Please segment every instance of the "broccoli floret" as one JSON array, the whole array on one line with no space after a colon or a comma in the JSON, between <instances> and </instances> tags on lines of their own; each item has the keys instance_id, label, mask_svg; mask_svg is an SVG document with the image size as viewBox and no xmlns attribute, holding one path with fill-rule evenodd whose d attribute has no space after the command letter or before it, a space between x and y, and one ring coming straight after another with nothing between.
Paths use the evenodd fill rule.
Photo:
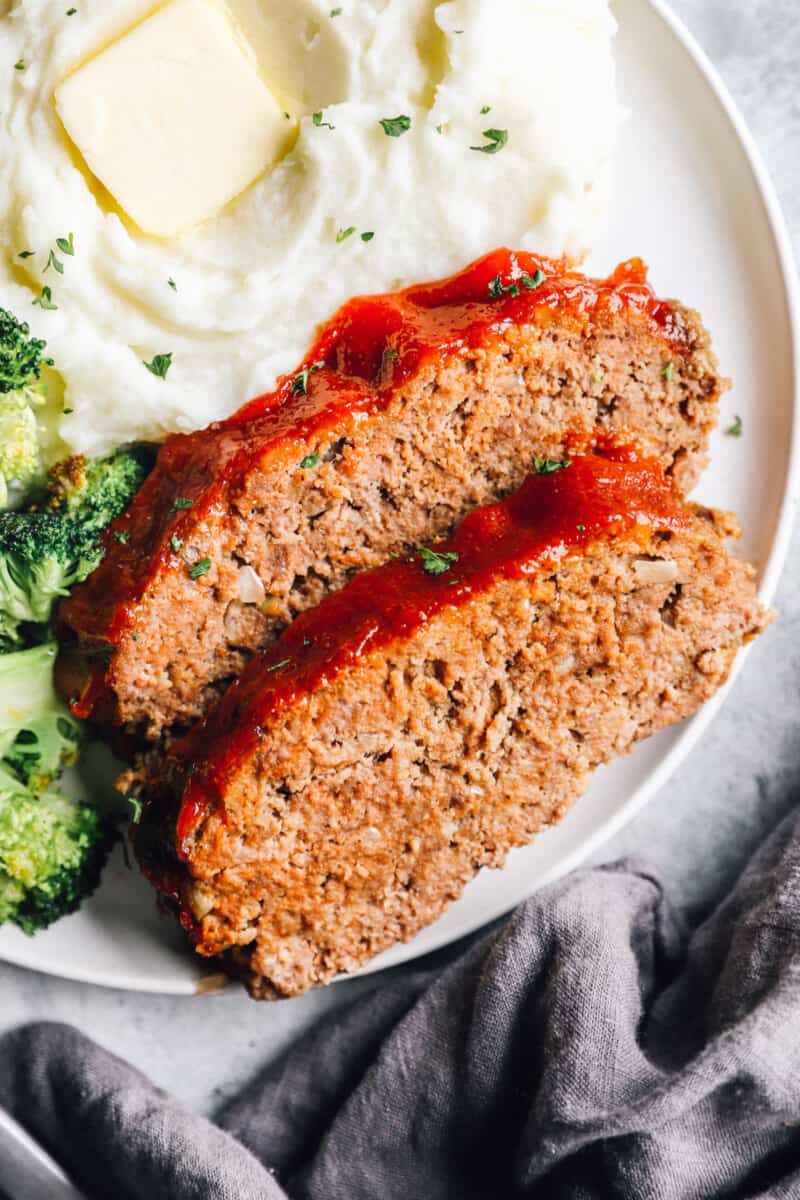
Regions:
<instances>
[{"instance_id":1,"label":"broccoli floret","mask_svg":"<svg viewBox=\"0 0 800 1200\"><path fill-rule=\"evenodd\" d=\"M38 428L35 410L46 404L46 393L41 377L43 367L53 365L52 360L44 356L46 342L30 336L30 327L5 309L0 308L0 507L7 506L9 484L27 486L40 476L42 468Z\"/></svg>"},{"instance_id":2,"label":"broccoli floret","mask_svg":"<svg viewBox=\"0 0 800 1200\"><path fill-rule=\"evenodd\" d=\"M108 457L88 461L80 456L71 458L54 467L47 479L47 511L69 519L86 539L94 542L113 520L127 508L133 496L141 485L148 469L147 455L144 450L127 450L118 452Z\"/></svg>"},{"instance_id":3,"label":"broccoli floret","mask_svg":"<svg viewBox=\"0 0 800 1200\"><path fill-rule=\"evenodd\" d=\"M111 821L94 808L68 797L55 787L65 767L76 761L82 739L82 728L56 696L53 684L53 665L57 649L52 643L23 652L0 656L0 923L13 921L29 934L74 910L96 888L103 865L116 836Z\"/></svg>"},{"instance_id":4,"label":"broccoli floret","mask_svg":"<svg viewBox=\"0 0 800 1200\"><path fill-rule=\"evenodd\" d=\"M82 739L82 727L58 698L54 689L53 670L57 649L55 643L48 643L29 650L12 654L0 655L0 761L24 788L41 793L60 777L65 767L77 761Z\"/></svg>"},{"instance_id":5,"label":"broccoli floret","mask_svg":"<svg viewBox=\"0 0 800 1200\"><path fill-rule=\"evenodd\" d=\"M143 481L147 468L143 452L121 451L109 457L89 462L79 458L69 459L51 472L42 511L0 514L0 652L18 649L46 635L56 601L98 567L104 553L100 538L105 528L125 509Z\"/></svg>"}]
</instances>

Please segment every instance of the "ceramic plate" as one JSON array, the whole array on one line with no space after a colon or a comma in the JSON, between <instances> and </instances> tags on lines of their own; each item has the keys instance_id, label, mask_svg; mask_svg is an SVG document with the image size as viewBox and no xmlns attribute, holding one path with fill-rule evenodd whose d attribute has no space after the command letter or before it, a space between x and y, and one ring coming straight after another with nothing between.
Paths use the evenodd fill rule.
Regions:
<instances>
[{"instance_id":1,"label":"ceramic plate","mask_svg":"<svg viewBox=\"0 0 800 1200\"><path fill-rule=\"evenodd\" d=\"M700 310L713 335L724 373L735 379L735 390L724 400L722 431L740 414L746 434L739 440L717 433L713 446L713 464L700 487L700 498L737 511L745 531L741 550L761 571L763 599L770 601L787 551L798 481L797 287L789 241L774 194L752 140L712 66L662 0L618 0L615 6L620 24L617 52L622 98L629 112L618 156L614 213L608 234L593 254L590 269L604 274L619 261L639 253L650 263L655 288ZM559 827L547 832L530 848L512 853L505 870L482 873L441 920L409 944L393 948L372 963L369 972L407 961L463 936L510 909L538 887L573 868L632 817L657 793L696 743L724 701L723 694L690 723L643 744L631 757L598 773L590 792ZM192 958L171 921L158 917L151 889L117 857L107 870L102 889L79 913L31 940L10 927L0 931L0 957L40 971L116 988L178 994L202 990L209 966Z\"/></svg>"}]
</instances>

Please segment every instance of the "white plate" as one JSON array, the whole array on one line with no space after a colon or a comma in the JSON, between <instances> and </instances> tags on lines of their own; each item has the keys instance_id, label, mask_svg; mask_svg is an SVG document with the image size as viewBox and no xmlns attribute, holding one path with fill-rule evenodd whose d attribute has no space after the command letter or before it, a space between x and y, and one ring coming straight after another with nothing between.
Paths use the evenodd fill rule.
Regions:
<instances>
[{"instance_id":1,"label":"white plate","mask_svg":"<svg viewBox=\"0 0 800 1200\"><path fill-rule=\"evenodd\" d=\"M621 30L617 47L622 96L630 115L622 135L612 227L589 267L602 273L638 252L650 262L654 287L699 309L712 330L724 372L735 378L735 393L724 402L723 430L737 412L744 420L743 438L715 435L712 466L701 485L701 498L738 512L745 531L741 551L762 570L762 597L771 599L787 552L798 482L798 294L793 260L780 211L756 148L714 69L662 0L617 0ZM539 886L570 870L636 814L678 767L721 706L722 695L691 722L642 745L631 757L599 773L589 793L560 826L542 835L533 847L513 853L503 872L483 872L445 916L410 944L393 948L370 965L369 972L407 961L465 935L510 909ZM45 972L116 988L178 994L192 993L210 967L192 958L172 922L158 917L150 888L117 858L108 870L102 890L79 913L31 940L12 928L0 930L0 958Z\"/></svg>"}]
</instances>

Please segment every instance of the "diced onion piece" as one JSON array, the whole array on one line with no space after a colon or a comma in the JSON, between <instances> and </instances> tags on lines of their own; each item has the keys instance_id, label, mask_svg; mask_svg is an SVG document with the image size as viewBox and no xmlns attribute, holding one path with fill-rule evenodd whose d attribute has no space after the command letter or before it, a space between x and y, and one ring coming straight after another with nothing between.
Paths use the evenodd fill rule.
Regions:
<instances>
[{"instance_id":1,"label":"diced onion piece","mask_svg":"<svg viewBox=\"0 0 800 1200\"><path fill-rule=\"evenodd\" d=\"M634 563L634 570L638 583L642 586L668 584L676 582L678 578L678 568L676 562L665 560L641 560Z\"/></svg>"},{"instance_id":2,"label":"diced onion piece","mask_svg":"<svg viewBox=\"0 0 800 1200\"><path fill-rule=\"evenodd\" d=\"M241 601L246 604L261 604L265 597L265 589L262 582L251 566L245 565L240 568L238 579L238 594Z\"/></svg>"}]
</instances>

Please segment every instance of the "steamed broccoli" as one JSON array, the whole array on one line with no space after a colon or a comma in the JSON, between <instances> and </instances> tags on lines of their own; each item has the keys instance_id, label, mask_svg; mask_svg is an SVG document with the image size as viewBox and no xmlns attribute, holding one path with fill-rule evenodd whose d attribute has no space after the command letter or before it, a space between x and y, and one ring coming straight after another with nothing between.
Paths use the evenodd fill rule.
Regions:
<instances>
[{"instance_id":1,"label":"steamed broccoli","mask_svg":"<svg viewBox=\"0 0 800 1200\"><path fill-rule=\"evenodd\" d=\"M0 923L13 921L30 934L77 908L95 888L115 835L111 821L94 808L68 797L55 786L64 769L76 761L82 741L82 728L56 696L53 684L53 668L57 647L52 642L23 652L0 656Z\"/></svg>"},{"instance_id":2,"label":"steamed broccoli","mask_svg":"<svg viewBox=\"0 0 800 1200\"><path fill-rule=\"evenodd\" d=\"M0 307L0 509L8 503L8 489L10 484L26 486L36 480L42 470L38 425L35 410L46 404L46 391L41 379L43 367L52 366L52 360L44 356L45 342L30 336L29 326L4 309Z\"/></svg>"},{"instance_id":3,"label":"steamed broccoli","mask_svg":"<svg viewBox=\"0 0 800 1200\"><path fill-rule=\"evenodd\" d=\"M73 585L84 580L99 564L103 556L100 536L107 526L125 509L144 478L146 469L141 452L121 451L107 458L88 462L80 457L67 460L51 472L41 511L0 513L0 652L19 649L46 636L54 605Z\"/></svg>"}]
</instances>

